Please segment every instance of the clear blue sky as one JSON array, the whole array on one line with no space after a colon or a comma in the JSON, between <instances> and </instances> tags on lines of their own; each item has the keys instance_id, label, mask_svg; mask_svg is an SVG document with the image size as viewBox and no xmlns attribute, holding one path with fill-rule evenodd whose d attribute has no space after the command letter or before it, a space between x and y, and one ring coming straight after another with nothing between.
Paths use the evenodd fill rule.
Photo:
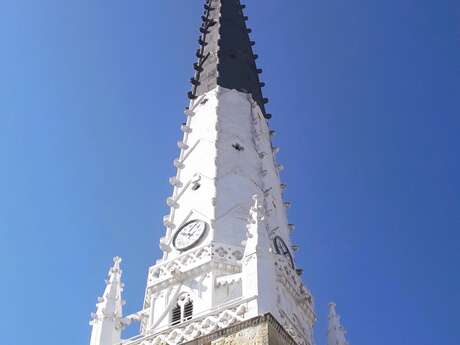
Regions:
<instances>
[{"instance_id":1,"label":"clear blue sky","mask_svg":"<svg viewBox=\"0 0 460 345\"><path fill-rule=\"evenodd\" d=\"M278 132L274 143L281 148L280 161L286 168L281 178L290 186L285 198L293 203L289 219L297 225L294 240L302 246L296 260L305 270L304 279L315 295L319 320L316 330L317 345L325 345L327 302L336 301L353 345L458 344L460 296L460 161L459 79L460 5L454 0L323 1L247 0L249 21L266 84L265 96L270 98L271 126ZM202 0L175 0L1 0L0 5L0 271L2 344L83 345L89 342L89 317L103 288L105 275L113 255L122 255L126 285L127 313L141 308L148 266L159 257L158 240L163 233L162 217L168 211L164 202L171 192L167 177L174 175L172 161L178 154L177 144L196 50Z\"/></svg>"}]
</instances>

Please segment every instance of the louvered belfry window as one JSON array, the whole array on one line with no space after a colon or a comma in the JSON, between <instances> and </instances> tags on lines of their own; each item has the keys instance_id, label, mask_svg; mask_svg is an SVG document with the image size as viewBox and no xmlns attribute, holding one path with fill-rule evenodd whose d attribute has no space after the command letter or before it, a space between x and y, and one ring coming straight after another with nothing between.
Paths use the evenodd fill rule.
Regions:
<instances>
[{"instance_id":1,"label":"louvered belfry window","mask_svg":"<svg viewBox=\"0 0 460 345\"><path fill-rule=\"evenodd\" d=\"M189 294L184 294L178 298L176 305L173 308L171 312L171 325L176 325L189 320L193 317L193 302Z\"/></svg>"},{"instance_id":2,"label":"louvered belfry window","mask_svg":"<svg viewBox=\"0 0 460 345\"><path fill-rule=\"evenodd\" d=\"M190 300L184 304L184 321L190 320L192 318L193 312L193 302Z\"/></svg>"},{"instance_id":3,"label":"louvered belfry window","mask_svg":"<svg viewBox=\"0 0 460 345\"><path fill-rule=\"evenodd\" d=\"M181 321L181 308L179 304L177 304L172 310L171 323L172 325L176 325L180 323Z\"/></svg>"}]
</instances>

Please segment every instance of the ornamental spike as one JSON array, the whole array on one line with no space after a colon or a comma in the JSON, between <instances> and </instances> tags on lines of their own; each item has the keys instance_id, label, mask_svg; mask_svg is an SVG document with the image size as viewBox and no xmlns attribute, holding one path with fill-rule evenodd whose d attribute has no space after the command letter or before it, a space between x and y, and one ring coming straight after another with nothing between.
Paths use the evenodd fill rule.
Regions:
<instances>
[{"instance_id":1,"label":"ornamental spike","mask_svg":"<svg viewBox=\"0 0 460 345\"><path fill-rule=\"evenodd\" d=\"M90 345L112 345L121 341L121 322L123 315L122 311L123 305L122 293L123 289L123 284L121 280L122 274L120 267L122 259L118 256L113 259L113 265L109 270L103 297L99 297L96 312L91 314L91 321L92 329Z\"/></svg>"},{"instance_id":2,"label":"ornamental spike","mask_svg":"<svg viewBox=\"0 0 460 345\"><path fill-rule=\"evenodd\" d=\"M328 345L348 345L348 343L345 336L346 332L341 324L341 320L340 316L336 313L336 304L332 302L329 305L329 314L328 319L329 317L328 336Z\"/></svg>"}]
</instances>

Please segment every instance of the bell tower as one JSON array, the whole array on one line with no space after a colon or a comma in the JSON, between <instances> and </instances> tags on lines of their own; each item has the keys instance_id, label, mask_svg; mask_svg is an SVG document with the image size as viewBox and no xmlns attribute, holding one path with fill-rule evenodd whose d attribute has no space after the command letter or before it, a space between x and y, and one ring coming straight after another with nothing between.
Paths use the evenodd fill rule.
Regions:
<instances>
[{"instance_id":1,"label":"bell tower","mask_svg":"<svg viewBox=\"0 0 460 345\"><path fill-rule=\"evenodd\" d=\"M290 234L294 227L287 219L287 209L291 204L283 200L285 185L281 183L279 174L283 167L276 160L277 148L272 145L272 138L275 133L269 126L270 115L265 108L268 101L262 94L261 70L256 67L257 56L253 51L243 5L237 0L205 0L196 54L197 60L193 65L192 89L188 94L190 102L185 111L185 120L181 127L184 136L178 141L179 155L173 162L178 171L169 181L174 191L166 201L171 210L164 218L165 234L159 241L163 255L149 270L143 308L138 313L121 318L121 292L114 298L118 311L104 326L110 334L104 338L93 337L92 345L114 345L120 343L130 345L219 344L226 339L232 344L280 344L313 345L313 328L315 317L312 295L301 279L302 270L296 266L294 253L298 247L291 243ZM134 321L140 321L140 335L132 339L112 341L120 338L121 329ZM119 260L114 272L119 271Z\"/></svg>"}]
</instances>

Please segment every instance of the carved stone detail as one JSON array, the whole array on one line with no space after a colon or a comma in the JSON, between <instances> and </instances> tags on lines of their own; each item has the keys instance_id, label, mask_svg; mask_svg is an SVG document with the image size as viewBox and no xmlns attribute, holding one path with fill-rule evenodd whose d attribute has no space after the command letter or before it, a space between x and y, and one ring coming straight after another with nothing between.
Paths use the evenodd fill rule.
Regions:
<instances>
[{"instance_id":1,"label":"carved stone detail","mask_svg":"<svg viewBox=\"0 0 460 345\"><path fill-rule=\"evenodd\" d=\"M127 345L175 345L190 341L197 338L228 327L244 320L244 316L247 310L246 304L241 304L239 306L219 312L213 315L209 315L201 319L194 319L177 327L168 330L162 333L149 336L139 339L131 341L127 341L122 344Z\"/></svg>"}]
</instances>

